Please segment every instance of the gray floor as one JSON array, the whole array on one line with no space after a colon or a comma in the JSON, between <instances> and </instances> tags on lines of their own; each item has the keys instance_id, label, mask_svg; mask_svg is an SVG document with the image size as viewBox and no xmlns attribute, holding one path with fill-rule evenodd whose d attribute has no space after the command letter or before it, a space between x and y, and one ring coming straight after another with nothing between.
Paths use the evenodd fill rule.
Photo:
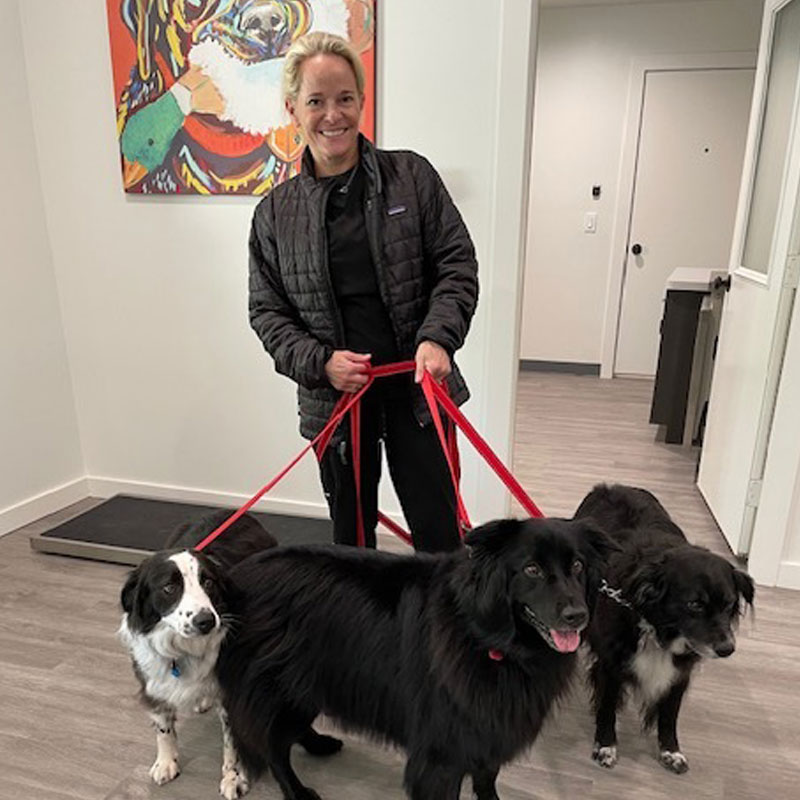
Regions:
<instances>
[{"instance_id":1,"label":"gray floor","mask_svg":"<svg viewBox=\"0 0 800 800\"><path fill-rule=\"evenodd\" d=\"M126 657L114 637L119 617L117 599L126 568L31 552L27 538L91 506L90 499L0 539L0 800L86 800L152 798L191 800L217 797L220 743L216 720L209 715L186 720L179 728L184 770L176 781L160 789L150 784L147 772L155 751L153 737L134 696L136 688ZM654 760L655 742L639 734L636 716L627 711L620 723L620 764L608 773L589 761L592 725L580 686L549 724L531 754L501 772L500 793L504 800L580 798L618 800L791 798L800 796L800 697L800 593L758 588L756 622L744 621L737 652L731 659L707 664L693 685L681 719L682 744L692 768L684 777L669 775ZM728 552L693 483L696 452L654 442L654 429L647 424L651 384L629 380L601 381L597 378L523 372L519 391L515 472L536 501L548 514L569 515L594 481L619 479L654 490L693 540L724 554ZM298 772L327 799L401 799L402 757L349 737L343 754L322 762L297 754ZM278 799L274 783L268 777L250 792L254 800Z\"/></svg>"}]
</instances>

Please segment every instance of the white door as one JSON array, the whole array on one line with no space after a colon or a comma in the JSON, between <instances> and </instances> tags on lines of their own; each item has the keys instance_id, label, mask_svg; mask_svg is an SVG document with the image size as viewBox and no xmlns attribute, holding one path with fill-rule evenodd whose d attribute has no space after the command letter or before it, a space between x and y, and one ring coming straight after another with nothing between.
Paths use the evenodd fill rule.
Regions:
<instances>
[{"instance_id":1,"label":"white door","mask_svg":"<svg viewBox=\"0 0 800 800\"><path fill-rule=\"evenodd\" d=\"M748 552L775 406L776 393L783 362L798 259L790 258L799 246L795 219L800 178L800 130L798 97L800 65L800 0L766 0L745 166L730 263L731 287L725 302L698 481L698 485L729 544L738 555Z\"/></svg>"},{"instance_id":2,"label":"white door","mask_svg":"<svg viewBox=\"0 0 800 800\"><path fill-rule=\"evenodd\" d=\"M615 374L655 375L665 286L670 273L677 267L726 268L730 252L753 87L754 69L721 69L652 70L646 73L640 128L633 202L614 370Z\"/></svg>"}]
</instances>

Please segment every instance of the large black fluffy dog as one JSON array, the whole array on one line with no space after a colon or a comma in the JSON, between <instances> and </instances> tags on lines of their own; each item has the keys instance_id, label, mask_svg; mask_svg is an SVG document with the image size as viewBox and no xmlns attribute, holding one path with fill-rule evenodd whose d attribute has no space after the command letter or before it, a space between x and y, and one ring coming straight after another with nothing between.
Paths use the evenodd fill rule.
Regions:
<instances>
[{"instance_id":1,"label":"large black fluffy dog","mask_svg":"<svg viewBox=\"0 0 800 800\"><path fill-rule=\"evenodd\" d=\"M695 666L704 658L728 657L735 649L734 630L745 605L752 605L755 587L750 577L723 558L701 547L690 545L682 532L655 497L642 488L599 485L581 502L575 518L592 517L623 549L611 556L606 576L610 592L599 601L586 635L595 660L590 670L596 717L596 728L593 758L602 766L612 768L617 762L616 715L628 687L636 690L641 700L645 729L657 723L660 763L673 772L684 773L689 763L680 750L677 735L677 717Z\"/></svg>"},{"instance_id":2,"label":"large black fluffy dog","mask_svg":"<svg viewBox=\"0 0 800 800\"><path fill-rule=\"evenodd\" d=\"M218 675L237 751L252 776L270 767L287 800L313 800L320 796L300 782L289 763L290 746L320 712L330 716L348 728L406 748L405 788L412 800L456 800L464 776L470 773L478 800L496 800L495 781L500 767L533 743L555 700L564 692L572 673L581 630L586 626L600 568L612 543L591 523L549 519L490 523L469 533L465 548L451 554L402 556L345 548L289 548L253 557L235 569L231 577L241 594L234 608L242 623L240 634L220 656Z\"/></svg>"}]
</instances>

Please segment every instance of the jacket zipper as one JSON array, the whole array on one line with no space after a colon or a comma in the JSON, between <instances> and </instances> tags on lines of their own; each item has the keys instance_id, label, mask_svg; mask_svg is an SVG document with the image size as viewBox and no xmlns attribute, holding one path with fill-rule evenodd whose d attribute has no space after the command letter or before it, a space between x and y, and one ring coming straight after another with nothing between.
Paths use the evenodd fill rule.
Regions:
<instances>
[{"instance_id":1,"label":"jacket zipper","mask_svg":"<svg viewBox=\"0 0 800 800\"><path fill-rule=\"evenodd\" d=\"M333 186L329 186L323 192L321 207L321 221L320 219L322 269L328 292L329 300L333 311L335 348L346 348L343 318L335 294L329 268L328 247L326 223L326 210L328 199Z\"/></svg>"},{"instance_id":2,"label":"jacket zipper","mask_svg":"<svg viewBox=\"0 0 800 800\"><path fill-rule=\"evenodd\" d=\"M366 202L365 214L368 242L373 261L380 294L391 323L398 358L402 356L402 350L398 335L398 326L388 292L383 271L383 264L378 245L378 226L375 219L377 209L373 214L373 206L377 207L377 203L374 199L374 195L370 193Z\"/></svg>"}]
</instances>

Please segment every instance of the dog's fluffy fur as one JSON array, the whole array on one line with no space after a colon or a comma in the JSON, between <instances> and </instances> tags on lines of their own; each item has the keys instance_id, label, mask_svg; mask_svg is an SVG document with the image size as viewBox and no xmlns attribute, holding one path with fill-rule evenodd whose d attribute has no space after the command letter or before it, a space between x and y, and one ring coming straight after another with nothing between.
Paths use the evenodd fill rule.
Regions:
<instances>
[{"instance_id":1,"label":"dog's fluffy fur","mask_svg":"<svg viewBox=\"0 0 800 800\"><path fill-rule=\"evenodd\" d=\"M232 743L224 710L218 703L219 690L214 671L220 648L235 621L227 606L229 569L246 557L276 547L276 541L253 516L244 515L202 552L191 549L227 518L231 512L222 510L181 526L170 535L165 549L146 559L129 575L121 593L123 615L119 633L131 655L134 671L140 683L140 698L147 708L156 731L157 757L149 773L157 784L164 784L179 775L178 753L175 723L177 714L204 711L214 706L218 708L223 732L223 761L220 793L228 800L241 797L250 787ZM304 733L303 743L319 752L338 750L338 740L318 736L310 729Z\"/></svg>"},{"instance_id":2,"label":"dog's fluffy fur","mask_svg":"<svg viewBox=\"0 0 800 800\"><path fill-rule=\"evenodd\" d=\"M681 704L695 667L704 658L728 657L736 649L734 632L741 614L754 601L753 579L723 558L701 547L691 545L655 497L646 490L618 485L599 485L586 497L576 512L576 518L593 518L623 549L611 557L606 577L610 588L619 590L621 603L606 595L600 599L586 635L594 659L590 671L596 718L596 727L593 757L601 766L611 768L617 763L616 714L622 704L626 690L633 687L641 700L644 728L657 725L660 764L677 774L688 770L688 762L678 745L677 720Z\"/></svg>"},{"instance_id":3,"label":"dog's fluffy fur","mask_svg":"<svg viewBox=\"0 0 800 800\"><path fill-rule=\"evenodd\" d=\"M601 563L612 544L600 530L588 523L559 520L509 520L485 525L466 536L467 547L451 554L403 556L344 548L283 548L248 560L231 572L238 593L234 602L243 630L221 655L217 668L234 741L244 765L252 776L269 766L287 800L311 800L320 797L301 783L290 765L289 751L298 734L322 711L348 728L406 748L405 788L412 800L456 800L464 775L471 774L477 800L496 800L495 780L500 767L533 743L555 700L564 692L573 669L580 630L585 626Z\"/></svg>"}]
</instances>

